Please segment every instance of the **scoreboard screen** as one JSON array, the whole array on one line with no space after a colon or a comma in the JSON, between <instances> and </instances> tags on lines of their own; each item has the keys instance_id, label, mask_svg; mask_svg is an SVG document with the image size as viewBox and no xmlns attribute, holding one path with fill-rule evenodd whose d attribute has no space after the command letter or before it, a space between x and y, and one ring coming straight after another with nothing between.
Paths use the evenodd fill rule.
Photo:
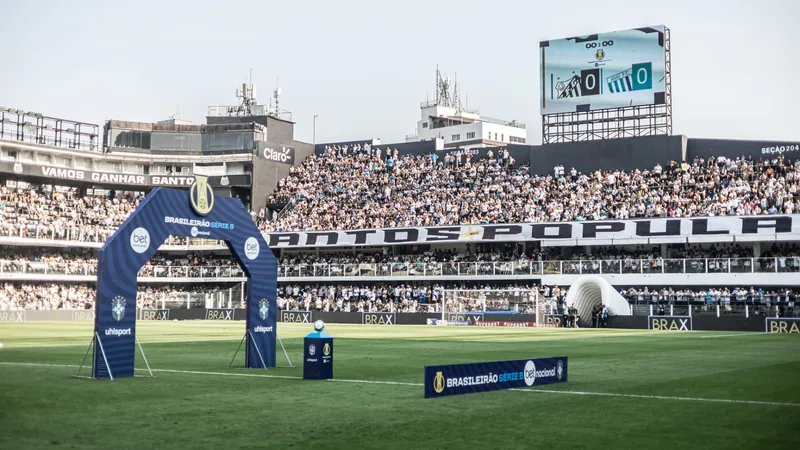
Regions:
<instances>
[{"instance_id":1,"label":"scoreboard screen","mask_svg":"<svg viewBox=\"0 0 800 450\"><path fill-rule=\"evenodd\" d=\"M540 42L541 80L541 114L576 112L632 106L659 104L665 103L665 73L664 26L649 27Z\"/></svg>"}]
</instances>

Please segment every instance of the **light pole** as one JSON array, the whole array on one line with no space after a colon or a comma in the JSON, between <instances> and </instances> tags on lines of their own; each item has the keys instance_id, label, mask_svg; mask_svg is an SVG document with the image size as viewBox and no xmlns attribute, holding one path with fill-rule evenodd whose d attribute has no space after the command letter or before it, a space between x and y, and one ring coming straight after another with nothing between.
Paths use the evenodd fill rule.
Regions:
<instances>
[{"instance_id":1,"label":"light pole","mask_svg":"<svg viewBox=\"0 0 800 450\"><path fill-rule=\"evenodd\" d=\"M315 114L313 117L313 144L316 145L316 122L318 115Z\"/></svg>"}]
</instances>

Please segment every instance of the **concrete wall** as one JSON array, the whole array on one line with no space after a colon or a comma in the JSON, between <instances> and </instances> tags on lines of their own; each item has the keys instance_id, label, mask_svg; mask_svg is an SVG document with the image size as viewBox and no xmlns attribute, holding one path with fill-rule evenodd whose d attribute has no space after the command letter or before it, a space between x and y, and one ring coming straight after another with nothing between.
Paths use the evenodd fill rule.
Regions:
<instances>
[{"instance_id":1,"label":"concrete wall","mask_svg":"<svg viewBox=\"0 0 800 450\"><path fill-rule=\"evenodd\" d=\"M756 161L762 158L769 158L776 157L781 154L790 159L795 160L800 157L800 142L780 141L759 141L737 140L715 139L700 139L688 138L687 155L687 159L692 159L697 156L705 159L722 155L733 158L742 156L750 158Z\"/></svg>"},{"instance_id":2,"label":"concrete wall","mask_svg":"<svg viewBox=\"0 0 800 450\"><path fill-rule=\"evenodd\" d=\"M763 287L770 286L800 286L800 275L796 273L703 273L699 274L608 274L597 275L607 280L616 288L623 286L645 286L649 287L670 286L676 287L683 286L713 286L742 287L759 286ZM541 284L548 285L569 286L586 275L542 275Z\"/></svg>"},{"instance_id":3,"label":"concrete wall","mask_svg":"<svg viewBox=\"0 0 800 450\"><path fill-rule=\"evenodd\" d=\"M531 149L531 165L534 173L543 174L552 174L554 166L563 165L568 173L573 166L577 170L584 173L596 170L623 170L646 169L650 170L657 164L666 165L670 160L681 161L685 153L682 136L655 136L647 137L593 141L574 143L563 143L542 145Z\"/></svg>"}]
</instances>

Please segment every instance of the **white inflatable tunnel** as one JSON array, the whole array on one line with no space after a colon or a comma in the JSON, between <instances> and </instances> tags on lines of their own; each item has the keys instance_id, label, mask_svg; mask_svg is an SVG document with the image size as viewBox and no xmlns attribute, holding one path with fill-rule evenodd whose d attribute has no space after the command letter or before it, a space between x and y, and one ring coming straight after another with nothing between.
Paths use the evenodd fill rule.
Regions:
<instances>
[{"instance_id":1,"label":"white inflatable tunnel","mask_svg":"<svg viewBox=\"0 0 800 450\"><path fill-rule=\"evenodd\" d=\"M631 307L627 300L605 279L597 275L588 275L578 279L576 282L571 285L567 293L566 301L567 305L574 305L578 311L578 313L583 320L590 320L593 306L602 304L608 307L610 315L631 315Z\"/></svg>"}]
</instances>

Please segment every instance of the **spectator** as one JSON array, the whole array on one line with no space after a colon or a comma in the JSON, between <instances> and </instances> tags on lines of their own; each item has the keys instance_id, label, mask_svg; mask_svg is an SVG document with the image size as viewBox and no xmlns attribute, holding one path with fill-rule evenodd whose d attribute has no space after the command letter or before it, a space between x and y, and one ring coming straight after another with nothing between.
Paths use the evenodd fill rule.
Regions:
<instances>
[{"instance_id":1,"label":"spectator","mask_svg":"<svg viewBox=\"0 0 800 450\"><path fill-rule=\"evenodd\" d=\"M323 154L310 156L301 166L291 168L289 176L281 180L274 198L294 198L294 205L275 221L261 224L268 231L351 229L458 224L624 219L639 217L676 217L791 213L797 209L800 164L779 158L756 162L744 159L711 158L707 161L697 158L691 164L671 162L666 168L657 165L652 171L614 171L583 174L571 169L568 176L560 165L555 168L552 176L533 174L528 167L503 164L504 158L489 158L474 162L468 158L462 163L462 152L447 153L443 160L421 155L391 155L388 148L386 161L355 148L328 147ZM388 187L392 197L383 195Z\"/></svg>"}]
</instances>

